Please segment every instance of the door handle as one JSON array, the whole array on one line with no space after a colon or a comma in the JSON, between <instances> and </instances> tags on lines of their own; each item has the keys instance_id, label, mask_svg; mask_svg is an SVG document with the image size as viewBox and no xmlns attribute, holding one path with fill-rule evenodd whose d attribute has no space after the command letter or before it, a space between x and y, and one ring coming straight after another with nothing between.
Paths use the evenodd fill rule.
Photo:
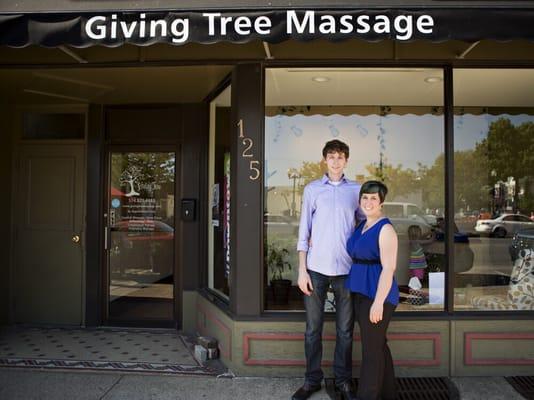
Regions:
<instances>
[{"instance_id":1,"label":"door handle","mask_svg":"<svg viewBox=\"0 0 534 400\"><path fill-rule=\"evenodd\" d=\"M73 235L71 239L73 243L77 243L76 244L80 242L80 236L78 235Z\"/></svg>"},{"instance_id":2,"label":"door handle","mask_svg":"<svg viewBox=\"0 0 534 400\"><path fill-rule=\"evenodd\" d=\"M109 236L108 232L109 228L106 226L104 229L104 250L108 250L110 246L109 245Z\"/></svg>"}]
</instances>

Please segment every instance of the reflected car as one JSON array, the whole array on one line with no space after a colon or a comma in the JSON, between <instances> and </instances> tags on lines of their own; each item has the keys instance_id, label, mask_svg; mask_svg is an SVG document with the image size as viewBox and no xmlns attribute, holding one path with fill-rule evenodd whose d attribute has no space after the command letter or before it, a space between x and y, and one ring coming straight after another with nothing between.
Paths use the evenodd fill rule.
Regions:
<instances>
[{"instance_id":1,"label":"reflected car","mask_svg":"<svg viewBox=\"0 0 534 400\"><path fill-rule=\"evenodd\" d=\"M412 226L419 226L421 239L426 240L434 238L434 228L430 222L426 218L421 209L416 205L412 203L398 202L383 202L383 208L384 214L390 219L398 235L408 235L408 229Z\"/></svg>"},{"instance_id":2,"label":"reflected car","mask_svg":"<svg viewBox=\"0 0 534 400\"><path fill-rule=\"evenodd\" d=\"M132 279L139 282L144 281L153 283L173 275L174 261L174 228L162 221L150 219L135 219L131 220L122 220L111 226L110 260L112 273L122 276L128 275Z\"/></svg>"},{"instance_id":3,"label":"reflected car","mask_svg":"<svg viewBox=\"0 0 534 400\"><path fill-rule=\"evenodd\" d=\"M423 217L427 222L429 224L432 226L437 226L439 217L435 215L431 214L427 214L423 215Z\"/></svg>"},{"instance_id":4,"label":"reflected car","mask_svg":"<svg viewBox=\"0 0 534 400\"><path fill-rule=\"evenodd\" d=\"M513 237L510 244L509 249L509 253L511 257L513 263L518 257L520 251L524 249L534 249L534 226L533 228L525 229L518 231Z\"/></svg>"},{"instance_id":5,"label":"reflected car","mask_svg":"<svg viewBox=\"0 0 534 400\"><path fill-rule=\"evenodd\" d=\"M264 215L264 219L265 225L267 229L267 234L272 235L286 236L290 236L296 238L298 237L299 219L287 216L278 214L270 214L268 213Z\"/></svg>"},{"instance_id":6,"label":"reflected car","mask_svg":"<svg viewBox=\"0 0 534 400\"><path fill-rule=\"evenodd\" d=\"M454 222L454 271L457 273L469 271L473 267L474 259L474 253L470 246L469 236L467 233L459 231L458 226ZM435 241L425 247L425 251L434 264L438 264L442 272L445 268L446 263L445 250L445 220L441 217L438 221L438 227L435 233Z\"/></svg>"},{"instance_id":7,"label":"reflected car","mask_svg":"<svg viewBox=\"0 0 534 400\"><path fill-rule=\"evenodd\" d=\"M438 225L435 229L433 237L427 240L418 240L425 253L428 268L427 272L440 272L447 271L447 265L448 259L446 255L445 244L445 223L444 218L437 218ZM466 272L472 269L474 262L474 251L471 249L469 236L465 233L459 231L456 225L454 225L454 245L453 249L454 257L454 273L461 273ZM407 285L411 277L408 266L410 261L411 251L411 244L408 235L399 235L399 240L397 264L395 276L399 285Z\"/></svg>"},{"instance_id":8,"label":"reflected car","mask_svg":"<svg viewBox=\"0 0 534 400\"><path fill-rule=\"evenodd\" d=\"M504 238L511 236L520 230L531 227L534 227L534 221L530 220L527 216L519 214L503 214L498 217L491 219L480 219L476 222L475 229L478 233L492 237Z\"/></svg>"}]
</instances>

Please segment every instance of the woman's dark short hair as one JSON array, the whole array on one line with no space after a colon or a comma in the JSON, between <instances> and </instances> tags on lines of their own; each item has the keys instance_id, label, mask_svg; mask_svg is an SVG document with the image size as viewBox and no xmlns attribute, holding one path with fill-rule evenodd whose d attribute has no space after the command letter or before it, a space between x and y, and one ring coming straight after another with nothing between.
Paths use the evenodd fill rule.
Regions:
<instances>
[{"instance_id":1,"label":"woman's dark short hair","mask_svg":"<svg viewBox=\"0 0 534 400\"><path fill-rule=\"evenodd\" d=\"M323 158L327 159L326 158L327 154L330 153L335 153L335 152L344 154L346 159L350 158L349 157L349 148L347 144L339 140L335 139L326 143L322 151Z\"/></svg>"},{"instance_id":2,"label":"woman's dark short hair","mask_svg":"<svg viewBox=\"0 0 534 400\"><path fill-rule=\"evenodd\" d=\"M364 183L360 189L359 198L360 202L363 194L378 193L381 203L384 203L388 190L387 186L383 183L379 181L373 180L369 180Z\"/></svg>"}]
</instances>

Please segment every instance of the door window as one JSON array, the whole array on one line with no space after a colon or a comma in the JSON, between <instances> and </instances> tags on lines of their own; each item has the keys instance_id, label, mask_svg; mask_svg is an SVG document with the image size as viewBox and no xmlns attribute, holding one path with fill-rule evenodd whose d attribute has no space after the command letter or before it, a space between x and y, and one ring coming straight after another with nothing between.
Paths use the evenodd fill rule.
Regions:
<instances>
[{"instance_id":1,"label":"door window","mask_svg":"<svg viewBox=\"0 0 534 400\"><path fill-rule=\"evenodd\" d=\"M109 319L115 319L135 321L148 319L157 320L172 320L174 316L174 264L175 234L174 218L175 200L175 152L118 152L111 154L111 165L108 212L109 239L108 239Z\"/></svg>"}]
</instances>

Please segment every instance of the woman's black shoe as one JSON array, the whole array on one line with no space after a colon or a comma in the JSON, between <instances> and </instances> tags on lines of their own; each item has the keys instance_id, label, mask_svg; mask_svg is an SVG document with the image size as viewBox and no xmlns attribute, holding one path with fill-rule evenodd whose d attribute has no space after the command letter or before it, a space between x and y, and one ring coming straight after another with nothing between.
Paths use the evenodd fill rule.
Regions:
<instances>
[{"instance_id":1,"label":"woman's black shoe","mask_svg":"<svg viewBox=\"0 0 534 400\"><path fill-rule=\"evenodd\" d=\"M306 383L296 391L293 395L291 399L294 400L305 400L309 398L312 394L320 390L321 389L321 385L311 385L307 383Z\"/></svg>"}]
</instances>

